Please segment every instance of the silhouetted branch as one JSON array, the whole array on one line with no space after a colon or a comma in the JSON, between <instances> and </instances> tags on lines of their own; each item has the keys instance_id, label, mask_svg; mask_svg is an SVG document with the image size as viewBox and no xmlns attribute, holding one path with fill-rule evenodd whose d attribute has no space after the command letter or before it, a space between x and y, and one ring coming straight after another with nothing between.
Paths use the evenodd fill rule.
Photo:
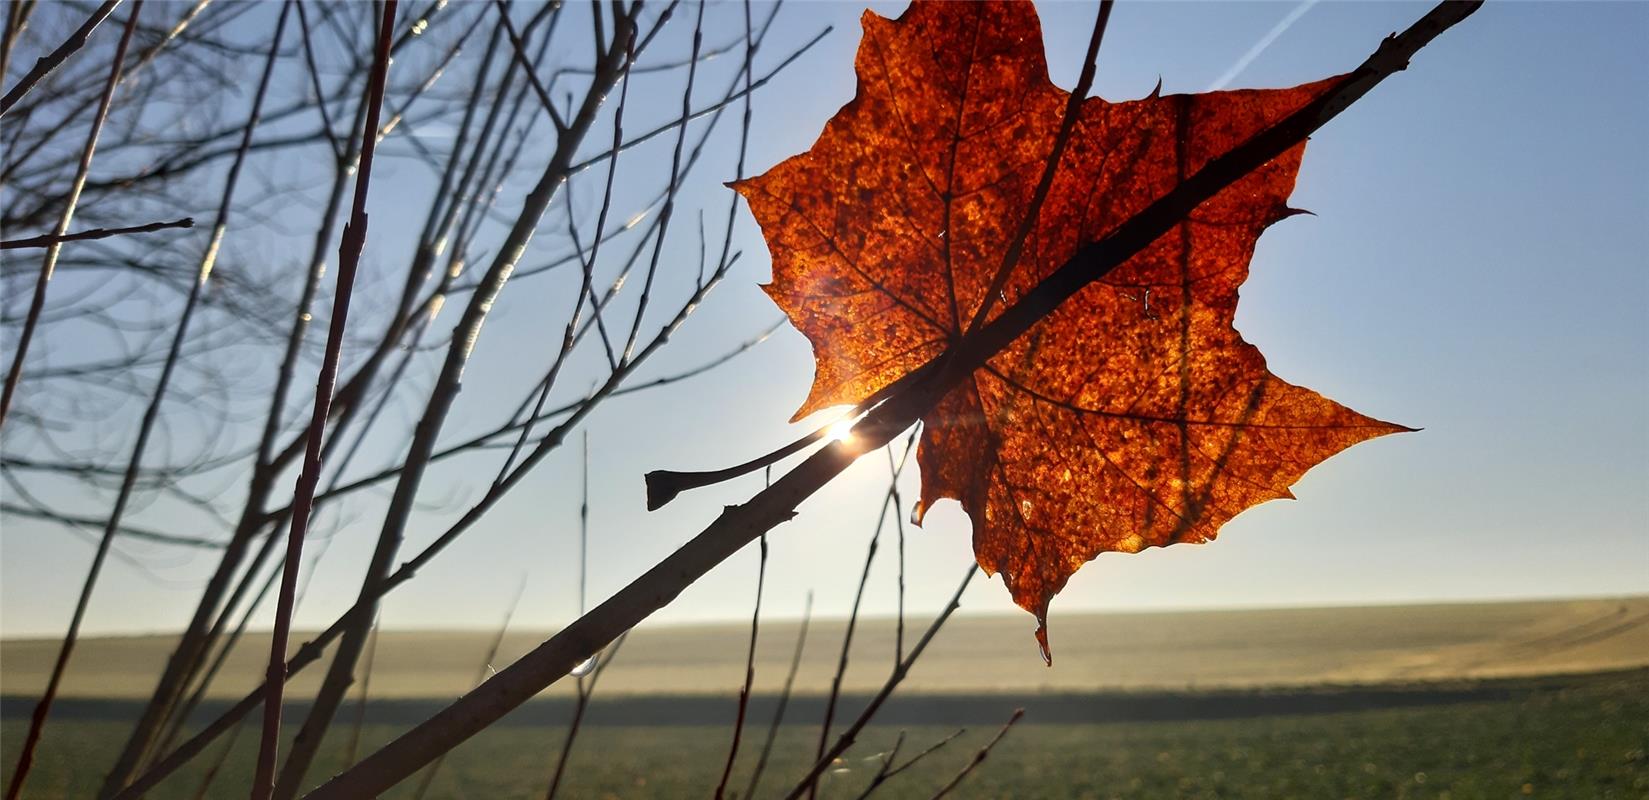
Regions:
<instances>
[{"instance_id":1,"label":"silhouetted branch","mask_svg":"<svg viewBox=\"0 0 1649 800\"><path fill-rule=\"evenodd\" d=\"M40 58L31 70L0 99L0 117L8 111L39 82L85 45L91 34L114 10L121 0L105 0L82 25L78 28L61 44L51 52ZM117 60L116 73L119 69Z\"/></svg>"},{"instance_id":2,"label":"silhouetted branch","mask_svg":"<svg viewBox=\"0 0 1649 800\"><path fill-rule=\"evenodd\" d=\"M857 736L906 677L910 669L937 633L960 606L961 597L979 570L978 563L971 563L951 599L913 647L909 655L896 666L877 693L831 747L817 759L810 770L786 796L786 800L795 800L815 786L820 775L857 740Z\"/></svg>"},{"instance_id":3,"label":"silhouetted branch","mask_svg":"<svg viewBox=\"0 0 1649 800\"><path fill-rule=\"evenodd\" d=\"M0 250L46 247L67 242L100 239L123 235L145 233L169 229L185 229L194 227L194 220L189 217L170 221L149 223L141 225L115 228L99 228L63 234L51 234L21 239L0 241Z\"/></svg>"},{"instance_id":4,"label":"silhouetted branch","mask_svg":"<svg viewBox=\"0 0 1649 800\"><path fill-rule=\"evenodd\" d=\"M567 766L572 749L598 679L607 666L617 655L628 635L628 631L618 637L610 648L591 657L595 660L589 675L577 675L577 689L574 711L557 763L546 793L546 800L554 800Z\"/></svg>"},{"instance_id":5,"label":"silhouetted branch","mask_svg":"<svg viewBox=\"0 0 1649 800\"><path fill-rule=\"evenodd\" d=\"M807 596L793 654L763 746L744 793L743 798L754 798L761 778L767 764L790 699L806 641L814 595L810 591Z\"/></svg>"},{"instance_id":6,"label":"silhouetted branch","mask_svg":"<svg viewBox=\"0 0 1649 800\"><path fill-rule=\"evenodd\" d=\"M897 497L897 483L910 454L914 449L916 428L905 441L904 454L891 473L889 487L878 515L875 529L868 545L866 555L845 631L836 671L833 677L814 758L822 758L828 742L841 687L849 662L853 638L865 589L868 583L871 568L879 548L879 541L891 506L897 518L899 511L893 500ZM816 783L808 787L809 798L815 796L817 788Z\"/></svg>"},{"instance_id":7,"label":"silhouetted branch","mask_svg":"<svg viewBox=\"0 0 1649 800\"><path fill-rule=\"evenodd\" d=\"M65 235L72 221L121 74L126 53L142 1L136 0L114 57L99 101L97 114L87 136L63 211L54 232L55 237ZM12 362L0 393L0 429L3 429L22 371L30 344L44 306L47 290L61 247L57 244L48 247L39 272L24 326L17 338ZM107 0L89 20L60 48L47 56L7 96L7 102L0 103L0 115L31 86L81 45L96 25L111 12L120 0ZM13 785L21 785L21 776L26 776L27 768L22 768L13 777ZM25 744L25 755L32 754L32 747Z\"/></svg>"},{"instance_id":8,"label":"silhouetted branch","mask_svg":"<svg viewBox=\"0 0 1649 800\"><path fill-rule=\"evenodd\" d=\"M224 543L202 537L194 537L165 533L123 524L116 528L119 535L161 544L210 549L222 549ZM69 526L103 528L107 526L107 520L94 517L65 514L0 502L0 513L43 520Z\"/></svg>"},{"instance_id":9,"label":"silhouetted branch","mask_svg":"<svg viewBox=\"0 0 1649 800\"><path fill-rule=\"evenodd\" d=\"M33 764L34 755L66 667L75 645L95 581L120 525L124 502L118 499L95 554L46 687L34 710L18 761L6 792L7 800L18 800ZM71 221L80 188L84 183L136 23L143 0L135 0L116 50L100 102L97 120L92 127L82 153L71 198L59 222L57 234L64 233ZM25 325L16 345L16 352L0 398L0 428L4 424L22 369L28 345L44 303L46 288L61 245L49 246L38 278ZM101 19L109 14L118 0L112 0L99 9L100 17L96 15L60 48L37 64L33 76L37 80L76 49ZM139 445L125 474L121 498L126 497L136 481L143 438L140 433ZM33 84L27 77L6 97L9 101L0 106L0 113Z\"/></svg>"},{"instance_id":10,"label":"silhouetted branch","mask_svg":"<svg viewBox=\"0 0 1649 800\"><path fill-rule=\"evenodd\" d=\"M982 747L959 773L946 784L933 796L933 800L940 800L960 785L972 771L985 761L990 752L1022 717L1025 709L1019 708L1014 711L1010 718L991 740Z\"/></svg>"},{"instance_id":11,"label":"silhouetted branch","mask_svg":"<svg viewBox=\"0 0 1649 800\"><path fill-rule=\"evenodd\" d=\"M342 764L351 764L355 761L364 726L370 695L370 682L374 669L376 654L381 626L381 617L372 624L365 651L355 717Z\"/></svg>"},{"instance_id":12,"label":"silhouetted branch","mask_svg":"<svg viewBox=\"0 0 1649 800\"><path fill-rule=\"evenodd\" d=\"M760 625L761 604L765 582L765 573L769 550L766 535L759 539L758 575L747 655L745 676L738 695L737 709L732 738L724 768L714 793L715 800L722 800L725 796L727 785L737 759L755 674L754 663ZM747 22L749 4L745 2Z\"/></svg>"},{"instance_id":13,"label":"silhouetted branch","mask_svg":"<svg viewBox=\"0 0 1649 800\"><path fill-rule=\"evenodd\" d=\"M0 39L0 81L5 77L13 49L24 31L37 4L36 0L18 0L7 7L6 23L3 35Z\"/></svg>"},{"instance_id":14,"label":"silhouetted branch","mask_svg":"<svg viewBox=\"0 0 1649 800\"><path fill-rule=\"evenodd\" d=\"M325 354L319 374L313 412L307 438L305 457L294 497L284 568L278 594L266 681L272 687L265 701L262 736L252 790L252 800L268 800L275 791L276 756L279 744L287 642L305 534L309 524L311 507L322 467L321 457L325 428L336 381L357 267L366 242L368 219L365 211L377 138L363 135L359 170L350 218L340 241L337 286ZM377 131L385 88L398 1L384 0L377 51L367 91L365 131Z\"/></svg>"},{"instance_id":15,"label":"silhouetted branch","mask_svg":"<svg viewBox=\"0 0 1649 800\"><path fill-rule=\"evenodd\" d=\"M481 660L472 686L483 682L491 670L514 614L517 609L525 587L525 577L523 576L496 632ZM422 800L435 778L444 762L444 758L436 760L425 772L424 776L413 796L414 800ZM353 747L345 763L354 763L354 752Z\"/></svg>"},{"instance_id":16,"label":"silhouetted branch","mask_svg":"<svg viewBox=\"0 0 1649 800\"><path fill-rule=\"evenodd\" d=\"M542 107L555 127L558 135L564 134L568 126L556 109L527 54L525 44L510 20L508 6L501 0L494 0L494 6L497 10L500 22L510 42L514 58L526 75L530 85L539 99Z\"/></svg>"},{"instance_id":17,"label":"silhouetted branch","mask_svg":"<svg viewBox=\"0 0 1649 800\"><path fill-rule=\"evenodd\" d=\"M857 800L863 800L873 794L880 786L944 747L966 732L966 728L960 729L940 740L895 768L893 764L904 738L902 731L893 749L884 756L877 772L864 790L858 795Z\"/></svg>"}]
</instances>

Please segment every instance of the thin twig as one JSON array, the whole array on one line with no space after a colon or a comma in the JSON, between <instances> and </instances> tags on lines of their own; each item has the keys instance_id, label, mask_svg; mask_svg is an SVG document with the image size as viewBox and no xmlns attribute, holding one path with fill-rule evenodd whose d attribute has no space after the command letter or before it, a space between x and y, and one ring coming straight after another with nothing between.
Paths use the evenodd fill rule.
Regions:
<instances>
[{"instance_id":1,"label":"thin twig","mask_svg":"<svg viewBox=\"0 0 1649 800\"><path fill-rule=\"evenodd\" d=\"M142 0L137 0L129 17L111 65L76 171L54 234L60 236L67 233L84 187L101 133L108 116L114 92L119 82L125 58ZM47 289L61 249L61 245L51 245L47 250L38 275L24 326L17 337L13 359L0 392L0 430L3 428L17 388L30 344L44 306ZM108 0L88 22L57 51L43 58L35 68L38 75L27 76L13 91L19 98L31 83L30 78L37 80L81 45L93 27L111 12L120 0ZM21 770L12 778L15 784L26 770ZM32 749L25 746L25 754L32 754ZM63 50L78 41L73 48Z\"/></svg>"},{"instance_id":2,"label":"thin twig","mask_svg":"<svg viewBox=\"0 0 1649 800\"><path fill-rule=\"evenodd\" d=\"M574 714L572 718L550 783L546 793L546 800L554 800L565 773L572 749L598 680L605 669L617 655L628 636L628 631L618 637L610 648L592 657L595 662L590 674L578 676Z\"/></svg>"},{"instance_id":3,"label":"thin twig","mask_svg":"<svg viewBox=\"0 0 1649 800\"><path fill-rule=\"evenodd\" d=\"M898 562L895 649L895 664L902 660L904 649L905 615L906 552L906 533L904 525L903 505L898 490L898 483L900 464L895 463L891 449L887 449L887 454L890 473L890 492L897 532ZM901 460L908 457L917 432L913 432L911 438L907 443L905 454Z\"/></svg>"},{"instance_id":4,"label":"thin twig","mask_svg":"<svg viewBox=\"0 0 1649 800\"><path fill-rule=\"evenodd\" d=\"M964 330L970 333L986 320L1018 264L1024 246L1040 219L1040 212L1051 190L1066 148L1081 116L1081 110L1095 77L1097 57L1113 6L1113 0L1101 0L1077 84L1068 96L1061 120L1039 182L1025 210L1021 224L1003 254L1002 259L972 320ZM947 203L946 215L950 213Z\"/></svg>"},{"instance_id":5,"label":"thin twig","mask_svg":"<svg viewBox=\"0 0 1649 800\"><path fill-rule=\"evenodd\" d=\"M703 300L723 276L714 274L711 280L684 303L676 318L631 362L609 377L606 383L578 405L569 417L539 441L536 447L504 482L489 489L485 496L415 557L407 561L344 612L327 628L297 651L285 666L288 676L296 674L318 660L326 647L345 633L364 610L372 608L376 601L415 577L419 571L480 519L539 462L562 442L567 433L592 412L598 402L611 395L630 373L667 342L670 336ZM229 730L239 719L258 707L267 693L267 685L260 685L190 739L114 795L117 800L134 800L198 754L213 740ZM593 654L580 659L580 663L591 659Z\"/></svg>"},{"instance_id":6,"label":"thin twig","mask_svg":"<svg viewBox=\"0 0 1649 800\"><path fill-rule=\"evenodd\" d=\"M743 795L744 798L754 798L761 778L769 759L778 733L781 727L793 689L807 637L813 603L813 593L808 591L792 657L764 743Z\"/></svg>"},{"instance_id":7,"label":"thin twig","mask_svg":"<svg viewBox=\"0 0 1649 800\"><path fill-rule=\"evenodd\" d=\"M594 682L603 667L602 656L598 652L589 663L592 672L588 673L575 669L576 685L575 709L552 777L547 789L546 800L553 800L558 790L594 686ZM587 430L583 436L581 497L579 517L578 566L577 588L579 616L584 613L587 599L587 571L589 502L589 439ZM612 652L616 654L617 648L624 642L621 636Z\"/></svg>"},{"instance_id":8,"label":"thin twig","mask_svg":"<svg viewBox=\"0 0 1649 800\"><path fill-rule=\"evenodd\" d=\"M222 549L225 543L201 537L185 536L121 524L118 528L119 535L161 544L208 549ZM94 517L65 514L8 503L0 502L0 513L43 520L69 526L103 528L107 526L108 520Z\"/></svg>"},{"instance_id":9,"label":"thin twig","mask_svg":"<svg viewBox=\"0 0 1649 800\"><path fill-rule=\"evenodd\" d=\"M625 53L622 45L616 45L602 56L608 70L590 89L571 124L568 134L557 141L555 152L519 210L519 214L482 279L483 287L471 296L456 325L441 366L406 451L406 468L399 476L357 597L370 609L392 569L394 559L414 509L415 500L439 436L461 389L463 372L492 307L503 290L516 262L528 246L549 204L565 184L567 163L592 125L606 98L606 91L618 79ZM363 617L355 617L349 625L292 748L294 753L282 770L278 788L279 800L295 797L348 684L364 638Z\"/></svg>"},{"instance_id":10,"label":"thin twig","mask_svg":"<svg viewBox=\"0 0 1649 800\"><path fill-rule=\"evenodd\" d=\"M5 30L0 42L0 81L6 74L14 47L25 29L31 16L37 5L37 0L18 0L8 7Z\"/></svg>"},{"instance_id":11,"label":"thin twig","mask_svg":"<svg viewBox=\"0 0 1649 800\"><path fill-rule=\"evenodd\" d=\"M753 92L762 88L776 76L833 31L833 27L826 27L747 88L731 93L718 102L692 112L684 117L663 124L656 128L625 142L621 146L591 156L569 167L571 173L580 172L620 153L638 146L681 125L720 111Z\"/></svg>"},{"instance_id":12,"label":"thin twig","mask_svg":"<svg viewBox=\"0 0 1649 800\"><path fill-rule=\"evenodd\" d=\"M963 728L940 740L896 767L892 766L903 738L903 731L895 747L884 758L881 765L868 786L858 795L857 800L865 800L882 785L927 757L943 748L967 731Z\"/></svg>"},{"instance_id":13,"label":"thin twig","mask_svg":"<svg viewBox=\"0 0 1649 800\"><path fill-rule=\"evenodd\" d=\"M560 371L576 345L576 335L586 298L590 300L604 343L610 369L618 369L601 318L601 309L595 304L592 292L593 275L602 242L598 236L590 249L588 258L582 260L581 285L574 298L574 306L564 329L561 345L544 377L539 383L539 391L532 411L524 421L521 432L495 480L495 485L506 477L528 439L533 425L541 413ZM628 71L634 59L634 32L632 27L626 53L620 87L619 102L615 108L613 125L615 141L621 139L624 113L628 104L629 88ZM609 168L596 225L597 232L604 228L610 210L618 161L615 159ZM569 230L576 248L580 249L576 225L571 221L572 203L564 203L569 217ZM587 459L588 437L586 432L585 439L587 481ZM507 19L503 6L499 12Z\"/></svg>"},{"instance_id":14,"label":"thin twig","mask_svg":"<svg viewBox=\"0 0 1649 800\"><path fill-rule=\"evenodd\" d=\"M542 106L559 134L565 133L567 126L540 80L534 67L528 57L526 45L515 29L509 17L509 9L503 0L494 0L494 4L498 12L500 21L511 45L514 56L522 70L526 73L530 85L538 97Z\"/></svg>"},{"instance_id":15,"label":"thin twig","mask_svg":"<svg viewBox=\"0 0 1649 800\"><path fill-rule=\"evenodd\" d=\"M878 692L829 749L818 758L810 770L786 796L786 800L795 800L815 785L823 772L855 742L858 735L902 682L911 668L938 632L960 606L961 597L979 570L979 566L976 562L970 564L951 599L916 643L907 657L896 666Z\"/></svg>"},{"instance_id":16,"label":"thin twig","mask_svg":"<svg viewBox=\"0 0 1649 800\"><path fill-rule=\"evenodd\" d=\"M194 226L194 218L182 218L176 220L150 223L133 226L110 228L98 228L63 234L49 234L20 239L0 241L0 250L46 247L67 242L100 239L123 235L147 233L167 229L188 229Z\"/></svg>"},{"instance_id":17,"label":"thin twig","mask_svg":"<svg viewBox=\"0 0 1649 800\"><path fill-rule=\"evenodd\" d=\"M578 340L578 330L584 302L587 297L610 370L616 370L619 365L602 312L602 307L592 292L593 275L599 252L604 240L601 233L607 226L618 162L616 157L609 165L595 227L596 235L585 257L571 202L564 204L568 220L568 232L582 270L582 282L577 296L578 304L564 332L563 343L549 374L543 383L544 391L538 396L540 409L550 386L564 359ZM632 30L620 86L620 98L614 114L612 142L615 149L622 141L624 112L628 104L631 71L635 59L634 34Z\"/></svg>"},{"instance_id":18,"label":"thin twig","mask_svg":"<svg viewBox=\"0 0 1649 800\"><path fill-rule=\"evenodd\" d=\"M336 160L343 163L347 157L344 145L340 142L327 107L327 97L320 84L320 72L315 59L311 33L302 0L294 0L297 8L302 36L303 50L312 88L315 93L315 104L321 117L322 127Z\"/></svg>"},{"instance_id":19,"label":"thin twig","mask_svg":"<svg viewBox=\"0 0 1649 800\"><path fill-rule=\"evenodd\" d=\"M118 499L93 559L48 683L33 713L27 734L6 794L7 800L17 800L33 763L34 754L65 669L73 650L95 581L120 525L124 503ZM94 152L141 8L142 0L135 1L128 18L105 84L97 115L82 154L70 198L56 231L61 235L69 225ZM44 303L45 293L60 247L54 244L48 250L39 275L24 328L19 337L16 352L0 398L0 428L3 426L21 371L30 339ZM139 443L123 480L121 498L127 497L136 481L144 436L140 433ZM102 12L105 17L114 6L110 2Z\"/></svg>"},{"instance_id":20,"label":"thin twig","mask_svg":"<svg viewBox=\"0 0 1649 800\"><path fill-rule=\"evenodd\" d=\"M972 771L985 761L991 751L1005 736L1012 727L1023 717L1024 709L1020 708L1014 711L1010 718L990 741L985 744L964 767L964 768L937 792L933 796L932 800L940 800L960 785Z\"/></svg>"},{"instance_id":21,"label":"thin twig","mask_svg":"<svg viewBox=\"0 0 1649 800\"><path fill-rule=\"evenodd\" d=\"M716 800L724 798L728 781L735 765L744 726L755 673L754 663L760 625L761 604L765 581L765 570L769 552L767 536L763 534L759 541L758 577L752 618L744 680L738 695L737 710L731 744L723 770L714 793ZM745 9L748 13L748 1Z\"/></svg>"},{"instance_id":22,"label":"thin twig","mask_svg":"<svg viewBox=\"0 0 1649 800\"><path fill-rule=\"evenodd\" d=\"M30 71L0 99L0 117L8 111L39 82L85 45L91 34L114 10L121 0L105 0L81 26L53 51L41 57ZM124 57L124 49L121 49L121 61Z\"/></svg>"},{"instance_id":23,"label":"thin twig","mask_svg":"<svg viewBox=\"0 0 1649 800\"><path fill-rule=\"evenodd\" d=\"M367 642L362 669L362 674L356 708L356 714L342 763L346 765L354 763L357 755L365 723L370 696L370 683L374 668L377 648L381 630L381 615L373 623Z\"/></svg>"},{"instance_id":24,"label":"thin twig","mask_svg":"<svg viewBox=\"0 0 1649 800\"><path fill-rule=\"evenodd\" d=\"M320 370L303 466L295 493L284 567L277 602L266 681L272 687L265 699L262 736L251 795L254 800L269 800L275 789L276 758L279 744L287 642L305 534L309 523L311 506L322 468L321 457L325 428L337 376L356 270L365 244L368 222L365 210L376 143L375 137L364 136L351 214L340 241L337 286L325 352ZM377 130L389 63L389 51L393 36L397 0L384 1L377 51L369 83L365 131Z\"/></svg>"},{"instance_id":25,"label":"thin twig","mask_svg":"<svg viewBox=\"0 0 1649 800\"><path fill-rule=\"evenodd\" d=\"M210 790L217 777L233 752L241 732L245 726L243 720L236 725L220 751L217 759L205 772L194 796L194 800L207 800L210 796Z\"/></svg>"},{"instance_id":26,"label":"thin twig","mask_svg":"<svg viewBox=\"0 0 1649 800\"><path fill-rule=\"evenodd\" d=\"M493 666L514 614L518 608L526 583L524 574L517 584L514 595L495 634L482 658L472 685L478 685L492 672ZM430 787L444 762L444 758L436 760L426 771L423 778L413 796L414 800L422 800ZM346 763L352 763L354 758L350 758Z\"/></svg>"},{"instance_id":27,"label":"thin twig","mask_svg":"<svg viewBox=\"0 0 1649 800\"><path fill-rule=\"evenodd\" d=\"M891 506L897 519L900 510L892 503L897 496L897 483L910 454L913 450L916 432L914 428L905 443L904 455L895 467L891 459L891 449L889 449L890 463L893 469L888 490L885 495L873 534L868 545L864 563L845 631L836 671L833 677L814 759L822 758L828 742L842 683L849 664L852 643L861 604L875 557L879 549L879 541ZM810 798L816 795L818 785L814 784L807 789Z\"/></svg>"},{"instance_id":28,"label":"thin twig","mask_svg":"<svg viewBox=\"0 0 1649 800\"><path fill-rule=\"evenodd\" d=\"M691 101L697 75L698 55L702 47L704 3L700 1L692 39L692 60L689 64L685 88L682 93L682 111L677 141L674 147L665 202L660 212L655 243L627 340L618 363L626 363L631 359L650 299L655 276L664 250L664 244L673 215L681 173L682 154L687 136L687 122L692 112Z\"/></svg>"}]
</instances>

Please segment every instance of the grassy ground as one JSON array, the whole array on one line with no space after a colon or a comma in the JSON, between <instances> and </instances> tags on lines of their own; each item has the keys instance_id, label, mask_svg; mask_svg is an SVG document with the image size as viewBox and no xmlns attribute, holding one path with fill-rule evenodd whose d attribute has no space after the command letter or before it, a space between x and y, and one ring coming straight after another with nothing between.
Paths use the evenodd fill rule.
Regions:
<instances>
[{"instance_id":1,"label":"grassy ground","mask_svg":"<svg viewBox=\"0 0 1649 800\"><path fill-rule=\"evenodd\" d=\"M1649 798L1649 671L1639 671L1510 685L1481 701L1342 713L1218 720L1040 725L1029 719L1011 732L955 796L987 798L1510 798ZM721 726L593 726L580 733L561 795L567 798L673 798L708 796L725 758L729 729ZM563 734L559 727L497 726L455 751L431 787L429 798L506 798L542 796ZM64 719L53 726L32 786L34 797L87 797L127 728L120 723ZM877 797L930 797L994 732L993 726L980 725L884 787ZM825 782L823 797L854 798L874 771L876 754L891 745L900 730L874 726ZM795 728L782 733L757 795L780 796L803 770L817 738L817 728ZM246 727L210 797L241 797L250 766L256 731ZM152 796L159 798L193 798L205 768L196 764ZM765 729L750 729L733 785L742 793ZM952 732L950 728L919 726L906 729L905 754L914 752ZM363 751L397 733L395 726L374 724L364 730ZM348 732L334 739L318 775L338 768ZM0 730L7 754L14 752L23 720L9 718ZM411 798L416 779L388 796Z\"/></svg>"}]
</instances>

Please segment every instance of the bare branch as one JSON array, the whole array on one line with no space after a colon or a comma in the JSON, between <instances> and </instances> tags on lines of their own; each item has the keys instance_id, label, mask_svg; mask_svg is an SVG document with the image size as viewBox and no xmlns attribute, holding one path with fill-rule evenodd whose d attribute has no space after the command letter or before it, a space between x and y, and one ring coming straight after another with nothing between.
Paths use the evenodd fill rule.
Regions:
<instances>
[{"instance_id":1,"label":"bare branch","mask_svg":"<svg viewBox=\"0 0 1649 800\"><path fill-rule=\"evenodd\" d=\"M102 529L107 526L108 520L94 517L73 515L0 502L0 513L42 520L68 526ZM210 549L220 549L224 546L223 542L205 538L172 534L124 524L116 527L119 535L161 544Z\"/></svg>"},{"instance_id":2,"label":"bare branch","mask_svg":"<svg viewBox=\"0 0 1649 800\"><path fill-rule=\"evenodd\" d=\"M365 211L377 137L364 135L350 219L340 241L337 286L325 355L320 370L303 465L294 497L285 562L277 603L266 682L272 687L265 702L262 737L252 791L252 800L267 800L275 791L276 756L279 742L287 642L305 534L309 524L311 507L322 467L321 458L326 422L336 380L357 267L366 242L368 219ZM369 84L365 131L376 132L384 94L398 0L385 0L383 7L377 51Z\"/></svg>"},{"instance_id":3,"label":"bare branch","mask_svg":"<svg viewBox=\"0 0 1649 800\"><path fill-rule=\"evenodd\" d=\"M960 606L961 597L979 570L978 563L971 563L951 599L916 643L907 657L899 663L867 705L830 748L820 755L810 770L786 796L785 800L795 800L815 786L820 775L857 740L857 736L906 677L911 667L950 617Z\"/></svg>"},{"instance_id":4,"label":"bare branch","mask_svg":"<svg viewBox=\"0 0 1649 800\"><path fill-rule=\"evenodd\" d=\"M53 51L41 57L30 71L0 99L0 117L8 111L39 82L85 45L91 34L114 10L121 0L105 0L81 26Z\"/></svg>"},{"instance_id":5,"label":"bare branch","mask_svg":"<svg viewBox=\"0 0 1649 800\"><path fill-rule=\"evenodd\" d=\"M494 0L494 5L498 12L499 19L510 42L514 58L525 73L532 88L539 99L542 107L549 116L559 135L565 133L567 126L548 94L526 52L526 46L510 19L508 6L501 0Z\"/></svg>"},{"instance_id":6,"label":"bare branch","mask_svg":"<svg viewBox=\"0 0 1649 800\"><path fill-rule=\"evenodd\" d=\"M20 239L0 241L0 250L47 247L53 245L73 241L93 240L131 234L138 234L170 229L188 229L194 226L194 218L183 218L175 220L115 228L98 228L63 234L50 234Z\"/></svg>"},{"instance_id":7,"label":"bare branch","mask_svg":"<svg viewBox=\"0 0 1649 800\"><path fill-rule=\"evenodd\" d=\"M902 731L893 749L885 755L877 772L864 790L858 795L857 800L864 800L874 793L880 786L944 747L966 732L965 728L956 731L932 745L895 768L892 763L896 758L904 736Z\"/></svg>"},{"instance_id":8,"label":"bare branch","mask_svg":"<svg viewBox=\"0 0 1649 800\"><path fill-rule=\"evenodd\" d=\"M897 495L897 483L910 454L914 450L915 436L918 429L914 427L905 442L904 455L892 471L889 487L878 515L874 532L867 547L866 556L845 631L836 671L833 677L814 758L818 760L823 757L828 742L842 683L848 667L852 643L863 595L868 582L872 565L879 548L879 541L891 506L897 518L900 509L892 503ZM816 782L808 786L809 797L815 796L817 788Z\"/></svg>"},{"instance_id":9,"label":"bare branch","mask_svg":"<svg viewBox=\"0 0 1649 800\"><path fill-rule=\"evenodd\" d=\"M790 699L806 641L813 603L813 593L808 591L792 657L763 746L744 793L744 798L754 798L761 778L767 764Z\"/></svg>"},{"instance_id":10,"label":"bare branch","mask_svg":"<svg viewBox=\"0 0 1649 800\"><path fill-rule=\"evenodd\" d=\"M141 5L139 0L134 5L112 62L99 102L97 114L91 127L81 154L74 180L54 234L60 236L66 234L88 175L90 167L121 73L125 56ZM61 248L60 244L49 246L38 275L24 328L18 336L13 360L0 393L0 429L3 429L22 371L31 340L44 305L47 289ZM41 60L31 75L36 82L82 44L95 26L112 11L120 0L107 0L87 23L57 51ZM28 76L7 97L13 103L32 83ZM0 115L12 103L0 103ZM14 774L13 784L21 784Z\"/></svg>"},{"instance_id":11,"label":"bare branch","mask_svg":"<svg viewBox=\"0 0 1649 800\"><path fill-rule=\"evenodd\" d=\"M991 740L981 748L961 771L946 784L933 796L933 800L940 800L960 785L975 768L985 761L991 751L1005 736L1012 727L1023 717L1024 709L1020 708L1014 711L1010 718Z\"/></svg>"}]
</instances>

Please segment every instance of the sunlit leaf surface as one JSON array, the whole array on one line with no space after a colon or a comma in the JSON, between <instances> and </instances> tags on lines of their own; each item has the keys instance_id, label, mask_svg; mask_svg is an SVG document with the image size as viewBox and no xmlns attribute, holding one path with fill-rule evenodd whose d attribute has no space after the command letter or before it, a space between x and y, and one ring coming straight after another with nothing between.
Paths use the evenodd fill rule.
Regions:
<instances>
[{"instance_id":1,"label":"sunlit leaf surface","mask_svg":"<svg viewBox=\"0 0 1649 800\"><path fill-rule=\"evenodd\" d=\"M1208 162L1334 86L1338 77L1289 89L1148 97L1128 102L1085 99L1045 203L1033 202L1065 112L1068 94L1049 81L1038 19L1030 3L916 3L896 21L867 13L857 61L858 95L829 121L813 148L737 185L763 230L774 259L770 295L814 346L816 379L797 416L863 399L932 359L964 335L1005 261L1009 269L992 317L1065 262ZM1266 227L1293 213L1286 205L1304 149L1303 143L1205 202L1187 220L1099 282L1088 286L948 394L925 419L919 452L923 510L942 498L958 499L973 522L974 551L985 570L1002 574L1016 602L1043 620L1051 598L1077 569L1100 553L1214 539L1221 525L1249 506L1284 496L1308 468L1352 444L1404 428L1366 417L1269 373L1262 355L1233 329L1233 316L1257 238ZM1017 261L1008 254L1029 214L1036 216Z\"/></svg>"}]
</instances>

